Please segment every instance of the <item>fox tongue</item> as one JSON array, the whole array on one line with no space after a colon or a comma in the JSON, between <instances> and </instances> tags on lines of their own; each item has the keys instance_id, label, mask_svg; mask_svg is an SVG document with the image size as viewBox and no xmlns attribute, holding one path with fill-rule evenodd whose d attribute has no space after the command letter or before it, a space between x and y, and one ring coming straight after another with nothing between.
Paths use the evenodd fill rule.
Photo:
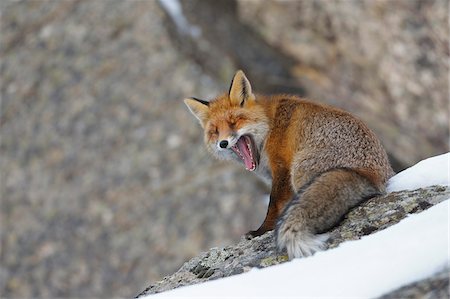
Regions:
<instances>
[{"instance_id":1,"label":"fox tongue","mask_svg":"<svg viewBox=\"0 0 450 299\"><path fill-rule=\"evenodd\" d=\"M244 137L239 138L239 140L237 142L238 147L242 157L243 157L244 163L247 170L253 170L254 168L254 164L252 154L250 151L247 139L249 137L242 136Z\"/></svg>"}]
</instances>

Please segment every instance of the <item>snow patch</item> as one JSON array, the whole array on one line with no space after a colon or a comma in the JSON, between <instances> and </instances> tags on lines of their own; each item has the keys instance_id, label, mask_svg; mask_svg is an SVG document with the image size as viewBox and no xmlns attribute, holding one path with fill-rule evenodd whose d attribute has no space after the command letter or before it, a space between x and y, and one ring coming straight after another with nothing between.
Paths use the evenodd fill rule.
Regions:
<instances>
[{"instance_id":1,"label":"snow patch","mask_svg":"<svg viewBox=\"0 0 450 299\"><path fill-rule=\"evenodd\" d=\"M413 190L434 185L443 185L448 186L450 185L449 174L450 153L446 153L441 155L433 157L423 160L411 167L397 174L388 181L387 188L387 192L392 192L404 190Z\"/></svg>"},{"instance_id":2,"label":"snow patch","mask_svg":"<svg viewBox=\"0 0 450 299\"><path fill-rule=\"evenodd\" d=\"M174 22L179 32L185 35L189 35L194 38L200 37L201 33L201 29L197 26L190 24L183 14L181 5L179 0L158 0L163 9L167 12Z\"/></svg>"}]
</instances>

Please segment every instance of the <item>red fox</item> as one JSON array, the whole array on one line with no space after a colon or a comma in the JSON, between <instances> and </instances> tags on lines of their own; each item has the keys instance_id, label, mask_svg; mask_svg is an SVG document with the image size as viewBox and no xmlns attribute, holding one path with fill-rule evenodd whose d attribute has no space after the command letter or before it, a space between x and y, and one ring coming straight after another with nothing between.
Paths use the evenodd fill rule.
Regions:
<instances>
[{"instance_id":1,"label":"red fox","mask_svg":"<svg viewBox=\"0 0 450 299\"><path fill-rule=\"evenodd\" d=\"M337 224L348 211L362 201L384 193L387 180L394 174L382 145L372 131L360 120L349 113L326 105L316 103L291 95L254 95L249 81L242 71L238 71L233 78L228 92L210 101L206 101L195 98L186 98L185 103L204 129L204 141L209 152L219 159L233 160L244 165L247 170L254 172L271 184L270 202L265 220L257 230L248 232L249 237L259 236L270 230L275 229L276 244L280 251L286 248L289 258L308 256L325 248L327 231Z\"/></svg>"}]
</instances>

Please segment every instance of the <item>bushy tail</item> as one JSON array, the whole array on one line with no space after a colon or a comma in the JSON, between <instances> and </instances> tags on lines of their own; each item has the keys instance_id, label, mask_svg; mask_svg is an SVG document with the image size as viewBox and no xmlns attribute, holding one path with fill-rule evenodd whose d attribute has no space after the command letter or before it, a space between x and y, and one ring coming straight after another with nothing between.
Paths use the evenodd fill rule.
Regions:
<instances>
[{"instance_id":1,"label":"bushy tail","mask_svg":"<svg viewBox=\"0 0 450 299\"><path fill-rule=\"evenodd\" d=\"M360 202L381 193L381 190L374 185L367 177L360 174L368 172L355 170L347 168L338 168L329 170L317 176L299 190L294 198L287 206L278 221L275 232L277 245L280 250L286 248L290 258L309 256L315 252L324 249L327 236L318 234L325 232L337 224L346 213Z\"/></svg>"}]
</instances>

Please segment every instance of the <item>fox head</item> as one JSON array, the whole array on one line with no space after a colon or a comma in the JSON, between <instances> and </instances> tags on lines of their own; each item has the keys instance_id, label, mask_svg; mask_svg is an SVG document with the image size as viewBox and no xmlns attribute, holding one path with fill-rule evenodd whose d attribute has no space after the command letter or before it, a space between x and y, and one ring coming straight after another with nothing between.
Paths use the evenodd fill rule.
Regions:
<instances>
[{"instance_id":1,"label":"fox head","mask_svg":"<svg viewBox=\"0 0 450 299\"><path fill-rule=\"evenodd\" d=\"M258 101L252 90L250 83L242 71L238 71L235 75L231 83L228 93L217 97L210 101L206 101L195 98L187 98L184 102L192 113L199 121L204 130L204 141L208 150L216 157L220 159L233 160L243 163L247 170L252 171L257 169L259 162L261 150L269 128L268 119L263 108Z\"/></svg>"}]
</instances>

